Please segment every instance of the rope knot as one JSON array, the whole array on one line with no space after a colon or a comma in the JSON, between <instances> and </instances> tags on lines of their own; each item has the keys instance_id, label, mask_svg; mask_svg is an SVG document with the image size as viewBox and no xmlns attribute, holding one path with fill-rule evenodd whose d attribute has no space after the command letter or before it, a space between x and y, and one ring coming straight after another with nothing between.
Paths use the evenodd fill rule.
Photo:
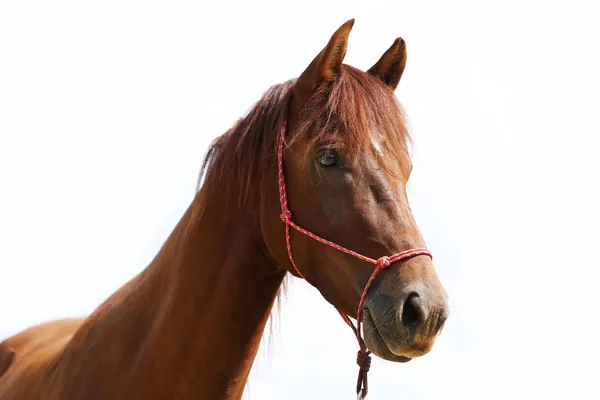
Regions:
<instances>
[{"instance_id":1,"label":"rope knot","mask_svg":"<svg viewBox=\"0 0 600 400\"><path fill-rule=\"evenodd\" d=\"M281 220L286 223L291 220L291 212L288 210L284 211L280 214L280 216Z\"/></svg>"},{"instance_id":2,"label":"rope knot","mask_svg":"<svg viewBox=\"0 0 600 400\"><path fill-rule=\"evenodd\" d=\"M379 265L383 268L386 268L390 266L390 260L388 256L382 256L384 257L380 257L377 261L378 265Z\"/></svg>"},{"instance_id":3,"label":"rope knot","mask_svg":"<svg viewBox=\"0 0 600 400\"><path fill-rule=\"evenodd\" d=\"M357 358L357 363L359 367L362 371L368 372L370 368L371 362L371 358L368 352L364 351L362 349L358 351Z\"/></svg>"}]
</instances>

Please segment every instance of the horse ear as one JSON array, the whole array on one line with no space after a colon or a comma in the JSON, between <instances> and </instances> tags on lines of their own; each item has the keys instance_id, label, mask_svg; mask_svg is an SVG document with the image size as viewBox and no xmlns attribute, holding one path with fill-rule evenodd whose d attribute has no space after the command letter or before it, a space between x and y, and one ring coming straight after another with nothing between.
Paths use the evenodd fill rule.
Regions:
<instances>
[{"instance_id":1,"label":"horse ear","mask_svg":"<svg viewBox=\"0 0 600 400\"><path fill-rule=\"evenodd\" d=\"M297 111L300 111L306 102L319 85L325 81L334 81L340 72L342 63L346 53L349 34L354 24L354 19L351 19L346 22L333 34L325 48L318 54L300 76L297 80L294 88L293 103L292 107Z\"/></svg>"},{"instance_id":2,"label":"horse ear","mask_svg":"<svg viewBox=\"0 0 600 400\"><path fill-rule=\"evenodd\" d=\"M376 64L371 67L367 72L379 79L387 85L394 91L398 85L406 64L406 45L404 40L399 37L394 42L390 48L383 54Z\"/></svg>"}]
</instances>

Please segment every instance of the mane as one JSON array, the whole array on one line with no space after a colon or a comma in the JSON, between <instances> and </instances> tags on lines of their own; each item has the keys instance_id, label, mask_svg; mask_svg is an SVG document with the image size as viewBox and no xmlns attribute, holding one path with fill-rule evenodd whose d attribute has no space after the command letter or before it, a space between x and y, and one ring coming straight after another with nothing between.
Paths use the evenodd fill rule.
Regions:
<instances>
[{"instance_id":1,"label":"mane","mask_svg":"<svg viewBox=\"0 0 600 400\"><path fill-rule=\"evenodd\" d=\"M318 88L309 101L302 113L299 124L294 133L294 138L308 137L309 141L305 151L311 153L324 144L343 149L348 156L355 158L374 155L385 160L380 165L395 178L408 178L410 170L410 154L409 147L412 143L404 111L391 89L374 76L347 65L342 65L341 73L337 80Z\"/></svg>"},{"instance_id":2,"label":"mane","mask_svg":"<svg viewBox=\"0 0 600 400\"><path fill-rule=\"evenodd\" d=\"M412 142L407 126L404 110L389 87L373 76L348 65L343 65L339 77L334 81L321 85L310 98L299 118L293 132L288 132L285 145L290 146L299 138L309 137L306 154L313 152L317 146L327 143L333 146L343 147L346 153L353 157L359 157L368 152L387 158L383 167L394 175L408 176L410 165L409 147ZM269 88L256 104L225 133L212 142L204 158L197 186L198 191L204 186L224 189L227 195L225 201L235 200L235 204L227 204L239 210L246 207L261 173L274 164L276 157L277 138L281 128L287 119L287 113L296 80L292 79ZM373 151L376 145L381 151Z\"/></svg>"},{"instance_id":3,"label":"mane","mask_svg":"<svg viewBox=\"0 0 600 400\"><path fill-rule=\"evenodd\" d=\"M246 116L241 118L225 133L214 140L209 147L202 164L197 190L203 187L212 187L225 190L226 197L225 201L235 200L234 208L241 209L248 204L248 200L254 187L253 183L257 182L260 175L276 157L277 136L280 128L285 122L287 115L287 110L295 80L290 80L284 83L273 86L267 90L260 100L252 107ZM233 204L227 204L228 208Z\"/></svg>"},{"instance_id":4,"label":"mane","mask_svg":"<svg viewBox=\"0 0 600 400\"><path fill-rule=\"evenodd\" d=\"M225 210L229 210L233 207L239 210L248 206L254 182L258 182L258 177L276 158L277 137L280 127L285 123L295 79L270 87L262 97L250 110L245 117L240 118L227 132L218 137L210 144L203 161L197 185L197 191L204 187L224 189L225 195L223 201L225 206ZM286 275L276 295L275 302L268 320L268 334L263 335L261 342L265 342L270 351L272 344L272 339L278 326L277 321L280 316L282 298L286 297L290 274ZM235 214L226 211L227 215Z\"/></svg>"}]
</instances>

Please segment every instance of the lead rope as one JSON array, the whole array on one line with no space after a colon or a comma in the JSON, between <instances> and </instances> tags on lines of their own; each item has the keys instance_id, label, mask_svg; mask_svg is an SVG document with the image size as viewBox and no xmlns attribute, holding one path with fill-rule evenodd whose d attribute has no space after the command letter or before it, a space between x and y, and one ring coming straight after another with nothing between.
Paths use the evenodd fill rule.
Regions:
<instances>
[{"instance_id":1,"label":"lead rope","mask_svg":"<svg viewBox=\"0 0 600 400\"><path fill-rule=\"evenodd\" d=\"M370 368L371 360L370 353L367 349L362 336L362 309L368 290L379 271L389 267L392 263L419 255L427 255L432 258L432 254L427 248L418 248L406 250L389 256L384 256L377 259L370 258L343 247L335 243L320 237L294 223L288 206L287 193L283 168L283 151L286 129L286 123L282 127L278 142L278 181L281 211L280 217L285 225L286 246L289 258L294 268L300 277L310 283L298 268L293 258L290 234L290 227L322 243L367 262L376 265L376 267L364 287L358 306L355 326L347 314L339 310L338 311L342 318L353 331L357 339L360 348L357 355L357 362L359 369L356 392L359 400L364 399L368 393L368 382L367 375Z\"/></svg>"}]
</instances>

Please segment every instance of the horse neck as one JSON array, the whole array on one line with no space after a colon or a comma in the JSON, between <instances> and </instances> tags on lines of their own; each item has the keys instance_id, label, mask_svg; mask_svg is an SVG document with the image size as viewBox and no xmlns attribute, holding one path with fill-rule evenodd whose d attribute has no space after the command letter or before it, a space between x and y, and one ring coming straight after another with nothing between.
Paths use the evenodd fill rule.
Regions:
<instances>
[{"instance_id":1,"label":"horse neck","mask_svg":"<svg viewBox=\"0 0 600 400\"><path fill-rule=\"evenodd\" d=\"M86 357L86 366L95 370L77 374L85 382L85 375L94 376L94 390L98 390L98 378L105 377L109 386L120 380L113 371L120 371L118 376L127 376L122 386L146 398L205 398L240 399L272 307L285 272L274 267L265 254L258 223L249 217L227 218L232 222L226 223L220 208L219 194L201 190L148 268L118 291L93 313L76 334L65 356Z\"/></svg>"}]
</instances>

